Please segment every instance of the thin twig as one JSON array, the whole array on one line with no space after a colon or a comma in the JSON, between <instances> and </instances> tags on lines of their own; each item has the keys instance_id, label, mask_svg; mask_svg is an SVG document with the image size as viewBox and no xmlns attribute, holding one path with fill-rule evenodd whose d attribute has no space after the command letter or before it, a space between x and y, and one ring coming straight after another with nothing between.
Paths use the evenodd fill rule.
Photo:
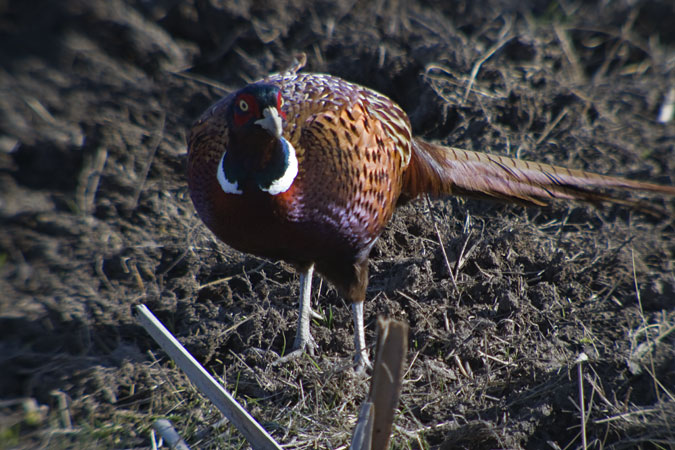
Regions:
<instances>
[{"instance_id":1,"label":"thin twig","mask_svg":"<svg viewBox=\"0 0 675 450\"><path fill-rule=\"evenodd\" d=\"M577 359L578 378L579 398L579 402L581 418L581 425L582 447L585 450L587 449L586 422L586 417L584 396L583 383L583 370L582 366L583 362L588 360L588 356L584 353L581 353Z\"/></svg>"},{"instance_id":2,"label":"thin twig","mask_svg":"<svg viewBox=\"0 0 675 450\"><path fill-rule=\"evenodd\" d=\"M671 87L664 97L664 100L660 108L657 120L660 123L667 123L672 121L675 114L675 87Z\"/></svg>"},{"instance_id":3,"label":"thin twig","mask_svg":"<svg viewBox=\"0 0 675 450\"><path fill-rule=\"evenodd\" d=\"M72 424L70 412L68 406L68 402L65 393L59 390L53 390L51 393L52 396L56 398L58 407L59 416L61 420L62 427L68 430L72 430Z\"/></svg>"},{"instance_id":4,"label":"thin twig","mask_svg":"<svg viewBox=\"0 0 675 450\"><path fill-rule=\"evenodd\" d=\"M142 177L134 194L131 206L132 211L137 207L141 194L145 186L146 181L156 153L160 143L163 139L166 121L166 114L163 110L161 113L159 131L156 135L147 161L144 170Z\"/></svg>"},{"instance_id":5,"label":"thin twig","mask_svg":"<svg viewBox=\"0 0 675 450\"><path fill-rule=\"evenodd\" d=\"M577 82L581 83L585 80L584 73L580 62L573 49L573 47L566 29L565 29L559 24L554 24L554 30L561 45L562 50L570 64Z\"/></svg>"},{"instance_id":6,"label":"thin twig","mask_svg":"<svg viewBox=\"0 0 675 450\"><path fill-rule=\"evenodd\" d=\"M535 142L536 145L540 145L542 141L546 139L553 130L566 115L568 111L568 107L564 107L557 116L545 129L542 134Z\"/></svg>"},{"instance_id":7,"label":"thin twig","mask_svg":"<svg viewBox=\"0 0 675 450\"><path fill-rule=\"evenodd\" d=\"M433 223L438 240L447 269L457 295L459 294L459 290L456 281L455 275L453 272L447 256L447 255L440 232L436 223L436 217L432 212ZM427 204L431 212L431 202L428 196L425 196Z\"/></svg>"},{"instance_id":8,"label":"thin twig","mask_svg":"<svg viewBox=\"0 0 675 450\"><path fill-rule=\"evenodd\" d=\"M503 38L490 48L474 65L471 72L468 85L467 85L464 96L463 95L462 103L466 102L473 86L476 77L483 63L485 62L507 43L513 38L509 37L507 38ZM510 27L510 23L506 23L503 28L501 32L502 35L506 35Z\"/></svg>"},{"instance_id":9,"label":"thin twig","mask_svg":"<svg viewBox=\"0 0 675 450\"><path fill-rule=\"evenodd\" d=\"M240 275L241 274L237 274L233 275L218 279L198 286L197 289L198 291L203 289L207 287L211 287L228 281ZM267 263L264 261L256 267L250 272L255 273L265 265Z\"/></svg>"},{"instance_id":10,"label":"thin twig","mask_svg":"<svg viewBox=\"0 0 675 450\"><path fill-rule=\"evenodd\" d=\"M78 178L78 183L76 193L76 197L79 209L82 214L88 214L93 212L96 195L99 185L101 176L107 160L108 152L105 147L99 147L93 157L88 159Z\"/></svg>"},{"instance_id":11,"label":"thin twig","mask_svg":"<svg viewBox=\"0 0 675 450\"><path fill-rule=\"evenodd\" d=\"M471 235L471 231L469 230L468 234L467 234L459 254L457 258L455 263L455 267L451 275L455 279L458 275L460 270L463 265L463 261L467 245L469 241ZM467 215L467 219L471 216Z\"/></svg>"},{"instance_id":12,"label":"thin twig","mask_svg":"<svg viewBox=\"0 0 675 450\"><path fill-rule=\"evenodd\" d=\"M231 91L226 86L216 81L206 77L190 72L171 72L171 75L181 78L189 80L211 87L219 90L225 93Z\"/></svg>"},{"instance_id":13,"label":"thin twig","mask_svg":"<svg viewBox=\"0 0 675 450\"><path fill-rule=\"evenodd\" d=\"M645 331L645 337L650 348L653 348L653 345L646 317L645 316L638 284L636 272L634 250L631 245L631 254L633 278L636 296L639 308L640 315ZM658 402L662 401L659 387L660 383L657 381L653 358L653 353L649 350L648 355L651 372L652 377L653 377L655 394Z\"/></svg>"}]
</instances>

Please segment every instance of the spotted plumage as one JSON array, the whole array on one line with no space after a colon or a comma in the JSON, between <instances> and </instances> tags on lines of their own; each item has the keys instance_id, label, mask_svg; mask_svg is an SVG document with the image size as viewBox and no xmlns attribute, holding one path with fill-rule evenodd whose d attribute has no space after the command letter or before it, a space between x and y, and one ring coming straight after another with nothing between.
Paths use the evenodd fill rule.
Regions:
<instances>
[{"instance_id":1,"label":"spotted plumage","mask_svg":"<svg viewBox=\"0 0 675 450\"><path fill-rule=\"evenodd\" d=\"M435 195L457 194L511 200L526 204L541 205L549 198L576 199L595 202L607 200L633 204L592 190L597 187L648 190L674 195L675 188L633 181L436 145L414 138L406 113L388 98L372 90L329 75L289 71L265 78L225 97L209 108L193 126L189 135L188 180L192 200L202 220L220 239L236 249L264 257L283 260L293 264L301 274L300 314L295 348L313 350L315 345L309 332L309 297L313 268L334 284L353 306L355 329L356 364L359 369L368 364L363 331L363 305L367 283L367 261L370 250L400 201L412 199L424 193Z\"/></svg>"}]
</instances>

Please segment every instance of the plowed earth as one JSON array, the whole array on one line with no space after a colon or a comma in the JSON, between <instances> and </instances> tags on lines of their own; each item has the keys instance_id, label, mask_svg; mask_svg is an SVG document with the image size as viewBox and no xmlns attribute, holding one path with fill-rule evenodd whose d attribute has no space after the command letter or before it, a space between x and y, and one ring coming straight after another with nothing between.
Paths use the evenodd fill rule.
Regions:
<instances>
[{"instance_id":1,"label":"plowed earth","mask_svg":"<svg viewBox=\"0 0 675 450\"><path fill-rule=\"evenodd\" d=\"M326 317L311 324L321 353L277 368L270 365L294 339L299 278L290 266L237 252L216 241L196 216L186 191L186 134L192 121L218 97L266 74L286 68L300 51L308 54L307 70L330 73L381 91L403 105L418 135L450 145L669 184L675 183L675 124L657 120L675 80L675 5L672 1L558 2L375 2L278 0L272 8L263 2L74 0L33 2L6 0L0 4L0 448L150 448L150 426L157 417L169 417L192 448L243 448L245 441L188 382L132 317L133 306L145 302L186 346L287 448L346 448L369 383L340 368L348 363L353 349L350 309L329 285L315 280L315 308ZM401 208L372 252L366 316L368 342L374 342L376 315L383 314L407 321L411 325L409 361L394 432L395 448L581 448L579 373L583 376L586 439L591 448L672 448L675 444L675 303L673 199L649 197L670 216L656 218L618 208L556 203L541 210L458 198L421 200ZM581 367L575 362L583 352L589 358Z\"/></svg>"}]
</instances>

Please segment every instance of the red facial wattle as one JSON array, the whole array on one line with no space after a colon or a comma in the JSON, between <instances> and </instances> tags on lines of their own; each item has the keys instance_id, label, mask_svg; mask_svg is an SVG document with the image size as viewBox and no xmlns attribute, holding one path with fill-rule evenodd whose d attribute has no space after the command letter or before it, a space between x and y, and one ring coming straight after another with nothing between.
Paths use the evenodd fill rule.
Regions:
<instances>
[{"instance_id":1,"label":"red facial wattle","mask_svg":"<svg viewBox=\"0 0 675 450\"><path fill-rule=\"evenodd\" d=\"M281 92L278 92L277 97L277 109L280 115L283 119L286 119L286 114L282 109L283 103L283 99L281 95Z\"/></svg>"},{"instance_id":2,"label":"red facial wattle","mask_svg":"<svg viewBox=\"0 0 675 450\"><path fill-rule=\"evenodd\" d=\"M258 103L254 96L246 93L242 93L236 98L234 104L234 122L237 127L241 127L253 119L259 117L260 113Z\"/></svg>"}]
</instances>

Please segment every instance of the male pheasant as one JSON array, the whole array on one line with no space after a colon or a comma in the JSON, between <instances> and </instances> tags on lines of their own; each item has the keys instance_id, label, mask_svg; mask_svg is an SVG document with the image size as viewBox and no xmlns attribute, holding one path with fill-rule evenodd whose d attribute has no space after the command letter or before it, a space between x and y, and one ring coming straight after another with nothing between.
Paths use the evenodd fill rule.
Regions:
<instances>
[{"instance_id":1,"label":"male pheasant","mask_svg":"<svg viewBox=\"0 0 675 450\"><path fill-rule=\"evenodd\" d=\"M545 199L557 198L590 201L613 201L630 205L635 203L590 190L594 188L636 189L675 195L675 187L634 181L437 145L413 137L407 114L390 99L372 90L327 74L299 73L292 70L270 76L228 95L210 107L192 127L188 141L188 182L192 200L201 219L218 238L238 250L267 258L283 260L293 265L300 273L299 319L292 357L316 347L309 328L311 279L314 267L352 304L355 339L355 367L359 371L369 364L364 337L363 306L368 278L368 253L391 218L398 203L426 193L436 196L454 194L488 197L542 206Z\"/></svg>"}]
</instances>

